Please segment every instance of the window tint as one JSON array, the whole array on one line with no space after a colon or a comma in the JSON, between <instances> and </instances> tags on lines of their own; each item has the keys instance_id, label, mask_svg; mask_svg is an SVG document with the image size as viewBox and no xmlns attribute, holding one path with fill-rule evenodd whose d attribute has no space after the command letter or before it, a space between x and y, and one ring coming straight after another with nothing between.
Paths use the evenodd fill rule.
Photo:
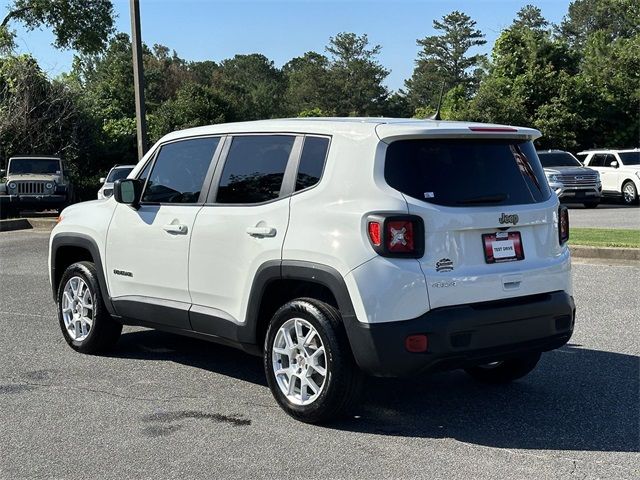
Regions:
<instances>
[{"instance_id":1,"label":"window tint","mask_svg":"<svg viewBox=\"0 0 640 480\"><path fill-rule=\"evenodd\" d=\"M209 167L216 148L219 142L219 138L199 138L171 143L163 146L158 154L142 197L142 202L175 203L192 203L197 202Z\"/></svg>"},{"instance_id":2,"label":"window tint","mask_svg":"<svg viewBox=\"0 0 640 480\"><path fill-rule=\"evenodd\" d=\"M137 177L143 186L148 177L153 161L151 160L149 161L148 161L143 170Z\"/></svg>"},{"instance_id":3,"label":"window tint","mask_svg":"<svg viewBox=\"0 0 640 480\"><path fill-rule=\"evenodd\" d=\"M540 160L543 167L547 168L551 167L568 166L581 166L580 162L568 152L538 152L538 156Z\"/></svg>"},{"instance_id":4,"label":"window tint","mask_svg":"<svg viewBox=\"0 0 640 480\"><path fill-rule=\"evenodd\" d=\"M255 136L242 136L234 137L223 169L216 200L219 203L259 203L278 198L280 191L285 171L295 138L294 136L277 136L257 135Z\"/></svg>"},{"instance_id":5,"label":"window tint","mask_svg":"<svg viewBox=\"0 0 640 480\"><path fill-rule=\"evenodd\" d=\"M305 139L297 175L295 190L298 191L317 184L320 180L323 171L329 143L329 138L315 137L307 136Z\"/></svg>"},{"instance_id":6,"label":"window tint","mask_svg":"<svg viewBox=\"0 0 640 480\"><path fill-rule=\"evenodd\" d=\"M451 206L497 205L510 205L542 202L550 198L550 191L542 168L532 143L527 141L491 140L406 140L393 142L387 149L385 168L385 179L390 186L408 195L426 202Z\"/></svg>"},{"instance_id":7,"label":"window tint","mask_svg":"<svg viewBox=\"0 0 640 480\"><path fill-rule=\"evenodd\" d=\"M133 169L132 167L123 167L121 168L116 168L112 169L107 178L105 182L112 183L116 181L116 180L125 179Z\"/></svg>"},{"instance_id":8,"label":"window tint","mask_svg":"<svg viewBox=\"0 0 640 480\"><path fill-rule=\"evenodd\" d=\"M604 160L605 156L601 154L595 154L590 161L588 166L593 167L600 167L604 166Z\"/></svg>"},{"instance_id":9,"label":"window tint","mask_svg":"<svg viewBox=\"0 0 640 480\"><path fill-rule=\"evenodd\" d=\"M624 165L640 165L640 152L620 152L619 155L621 158Z\"/></svg>"},{"instance_id":10,"label":"window tint","mask_svg":"<svg viewBox=\"0 0 640 480\"><path fill-rule=\"evenodd\" d=\"M615 156L611 154L607 154L605 157L604 166L607 167L613 168L612 164L613 162L617 162L617 160Z\"/></svg>"}]
</instances>

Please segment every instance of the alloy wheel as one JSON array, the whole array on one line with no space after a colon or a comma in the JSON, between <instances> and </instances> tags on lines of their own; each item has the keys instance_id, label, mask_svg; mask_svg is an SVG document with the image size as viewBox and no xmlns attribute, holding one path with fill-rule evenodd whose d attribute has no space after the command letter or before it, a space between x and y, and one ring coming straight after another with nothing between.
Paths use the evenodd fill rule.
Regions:
<instances>
[{"instance_id":1,"label":"alloy wheel","mask_svg":"<svg viewBox=\"0 0 640 480\"><path fill-rule=\"evenodd\" d=\"M291 403L298 405L307 405L315 401L321 393L326 383L327 371L327 359L324 345L318 332L309 321L299 318L293 318L288 320L280 327L275 336L272 351L272 368L277 383L281 391Z\"/></svg>"},{"instance_id":2,"label":"alloy wheel","mask_svg":"<svg viewBox=\"0 0 640 480\"><path fill-rule=\"evenodd\" d=\"M94 313L94 308L93 297L90 288L84 279L78 276L74 276L67 281L64 287L61 305L62 313L64 324L68 334L74 341L81 342L87 338L93 325Z\"/></svg>"}]
</instances>

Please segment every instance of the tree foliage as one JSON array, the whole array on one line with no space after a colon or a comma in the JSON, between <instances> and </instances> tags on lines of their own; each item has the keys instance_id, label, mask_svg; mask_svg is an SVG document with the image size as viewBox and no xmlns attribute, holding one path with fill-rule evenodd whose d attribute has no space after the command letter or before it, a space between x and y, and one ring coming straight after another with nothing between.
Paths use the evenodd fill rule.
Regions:
<instances>
[{"instance_id":1,"label":"tree foliage","mask_svg":"<svg viewBox=\"0 0 640 480\"><path fill-rule=\"evenodd\" d=\"M483 33L476 28L476 23L467 15L458 11L454 11L439 20L433 20L433 28L439 33L416 41L421 48L412 77L405 82L411 103L414 108L427 105L434 107L442 85L448 90L461 84L470 96L476 89L482 74L482 67L486 57L480 53L471 54L469 50L486 44Z\"/></svg>"},{"instance_id":2,"label":"tree foliage","mask_svg":"<svg viewBox=\"0 0 640 480\"><path fill-rule=\"evenodd\" d=\"M52 29L55 37L54 45L58 48L68 48L87 53L95 53L103 49L106 44L108 36L113 32L113 8L110 0L13 0L4 18L0 24L0 48L9 49L13 47L14 32L9 28L12 22L22 23L28 30L32 30L43 27L48 27Z\"/></svg>"}]
</instances>

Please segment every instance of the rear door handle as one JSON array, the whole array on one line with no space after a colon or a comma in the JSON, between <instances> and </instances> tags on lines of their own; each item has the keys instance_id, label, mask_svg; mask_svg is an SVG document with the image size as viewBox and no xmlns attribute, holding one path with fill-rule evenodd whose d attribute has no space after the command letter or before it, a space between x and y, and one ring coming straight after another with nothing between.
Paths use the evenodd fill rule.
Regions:
<instances>
[{"instance_id":1,"label":"rear door handle","mask_svg":"<svg viewBox=\"0 0 640 480\"><path fill-rule=\"evenodd\" d=\"M272 227L261 227L256 226L252 227L248 227L245 232L251 236L260 238L267 237L275 237L277 230Z\"/></svg>"},{"instance_id":2,"label":"rear door handle","mask_svg":"<svg viewBox=\"0 0 640 480\"><path fill-rule=\"evenodd\" d=\"M166 232L174 234L185 234L189 231L187 225L181 224L167 224L162 227Z\"/></svg>"}]
</instances>

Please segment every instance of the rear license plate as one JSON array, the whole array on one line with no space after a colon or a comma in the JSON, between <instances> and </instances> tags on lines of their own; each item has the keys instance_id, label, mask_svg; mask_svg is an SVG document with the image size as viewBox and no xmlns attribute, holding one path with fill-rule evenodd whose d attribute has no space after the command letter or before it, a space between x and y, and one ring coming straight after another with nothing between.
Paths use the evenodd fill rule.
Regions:
<instances>
[{"instance_id":1,"label":"rear license plate","mask_svg":"<svg viewBox=\"0 0 640 480\"><path fill-rule=\"evenodd\" d=\"M482 235L485 258L486 263L497 263L524 260L524 250L522 244L520 232L495 232L497 233L485 234Z\"/></svg>"}]
</instances>

